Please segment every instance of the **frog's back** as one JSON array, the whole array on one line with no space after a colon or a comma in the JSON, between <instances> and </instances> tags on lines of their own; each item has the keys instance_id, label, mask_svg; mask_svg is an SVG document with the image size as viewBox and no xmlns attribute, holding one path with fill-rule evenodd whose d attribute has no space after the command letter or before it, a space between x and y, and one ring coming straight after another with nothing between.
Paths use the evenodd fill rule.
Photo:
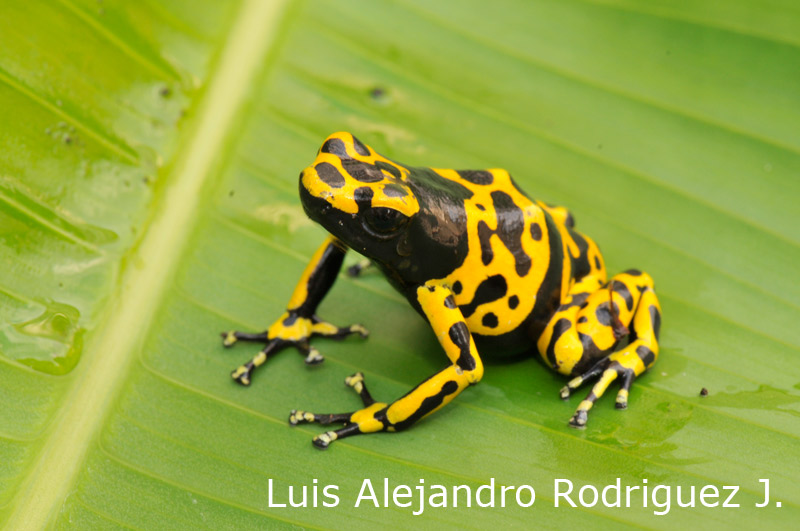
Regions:
<instances>
[{"instance_id":1,"label":"frog's back","mask_svg":"<svg viewBox=\"0 0 800 531\"><path fill-rule=\"evenodd\" d=\"M468 250L462 263L441 280L450 285L471 332L487 339L492 343L504 346L529 346L537 337L550 315L558 305L561 291L563 252L559 232L551 216L538 204L517 187L507 171L500 169L476 170L457 170L434 169L439 176L459 183L471 193L463 200L466 217L465 226Z\"/></svg>"}]
</instances>

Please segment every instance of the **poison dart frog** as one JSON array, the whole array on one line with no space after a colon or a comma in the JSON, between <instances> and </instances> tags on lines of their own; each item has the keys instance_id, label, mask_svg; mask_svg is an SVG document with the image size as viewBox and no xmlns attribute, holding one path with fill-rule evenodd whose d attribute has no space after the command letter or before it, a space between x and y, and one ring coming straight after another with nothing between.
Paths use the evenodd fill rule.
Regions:
<instances>
[{"instance_id":1,"label":"poison dart frog","mask_svg":"<svg viewBox=\"0 0 800 531\"><path fill-rule=\"evenodd\" d=\"M316 435L312 443L322 450L335 440L363 433L403 430L451 401L467 387L480 381L485 369L479 352L533 350L533 344L546 365L571 379L559 392L563 400L588 380L598 379L569 421L571 427L585 427L590 409L615 379L620 383L615 407L626 409L632 381L656 363L661 313L650 275L633 269L607 279L603 258L595 242L575 230L573 216L564 208L533 200L517 186L505 169L459 170L406 166L383 156L348 133L338 132L325 139L313 163L299 174L299 194L306 214L330 233L305 268L284 312L265 332L252 334L235 331L222 333L225 347L240 340L263 342L267 345L248 362L232 372L234 380L249 386L253 371L277 351L291 345L304 354L306 363L315 364L324 360L317 349L308 342L313 337L343 338L352 334L368 335L361 325L338 327L317 317L316 308L334 283L349 248L372 260L389 281L430 324L450 363L394 402L375 401L368 392L361 372L348 377L345 382L359 394L365 407L353 412L322 415L296 409L290 413L289 423L343 424L341 428Z\"/></svg>"}]
</instances>

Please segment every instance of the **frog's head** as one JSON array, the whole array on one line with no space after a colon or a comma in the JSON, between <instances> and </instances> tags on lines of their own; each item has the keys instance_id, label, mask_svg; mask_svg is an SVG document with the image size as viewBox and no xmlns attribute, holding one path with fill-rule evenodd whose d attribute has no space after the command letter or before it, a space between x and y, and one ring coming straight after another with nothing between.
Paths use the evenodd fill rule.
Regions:
<instances>
[{"instance_id":1,"label":"frog's head","mask_svg":"<svg viewBox=\"0 0 800 531\"><path fill-rule=\"evenodd\" d=\"M409 225L410 221L420 209L418 201L407 182L409 170L379 154L349 133L339 132L331 135L324 142L313 163L300 174L300 195L303 206L308 216L350 247L374 259L385 262L392 256L396 256L400 238Z\"/></svg>"}]
</instances>

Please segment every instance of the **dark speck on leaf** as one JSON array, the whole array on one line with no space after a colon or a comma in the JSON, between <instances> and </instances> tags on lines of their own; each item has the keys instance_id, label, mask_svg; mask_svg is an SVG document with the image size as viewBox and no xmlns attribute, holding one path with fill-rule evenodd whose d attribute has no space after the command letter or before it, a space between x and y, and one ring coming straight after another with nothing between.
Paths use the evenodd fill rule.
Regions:
<instances>
[{"instance_id":1,"label":"dark speck on leaf","mask_svg":"<svg viewBox=\"0 0 800 531\"><path fill-rule=\"evenodd\" d=\"M228 194L230 196L228 197L233 197L235 193L235 191L234 190L230 190Z\"/></svg>"},{"instance_id":2,"label":"dark speck on leaf","mask_svg":"<svg viewBox=\"0 0 800 531\"><path fill-rule=\"evenodd\" d=\"M164 86L159 89L159 95L164 98L168 98L172 93L170 88L168 86Z\"/></svg>"},{"instance_id":3,"label":"dark speck on leaf","mask_svg":"<svg viewBox=\"0 0 800 531\"><path fill-rule=\"evenodd\" d=\"M700 396L707 396L709 392L707 389L708 388L703 387L700 391Z\"/></svg>"},{"instance_id":4,"label":"dark speck on leaf","mask_svg":"<svg viewBox=\"0 0 800 531\"><path fill-rule=\"evenodd\" d=\"M386 104L390 102L391 98L389 93L384 87L378 86L374 86L369 92L369 96L371 100L375 103L380 104Z\"/></svg>"}]
</instances>

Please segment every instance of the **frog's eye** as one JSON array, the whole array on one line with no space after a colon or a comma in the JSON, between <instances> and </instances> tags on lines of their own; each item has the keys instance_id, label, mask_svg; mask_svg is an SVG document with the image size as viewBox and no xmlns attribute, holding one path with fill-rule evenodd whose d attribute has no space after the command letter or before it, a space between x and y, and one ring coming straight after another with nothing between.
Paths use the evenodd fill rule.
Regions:
<instances>
[{"instance_id":1,"label":"frog's eye","mask_svg":"<svg viewBox=\"0 0 800 531\"><path fill-rule=\"evenodd\" d=\"M364 223L367 229L377 235L389 236L405 224L409 218L399 211L391 208L383 207L374 207L364 211Z\"/></svg>"}]
</instances>

